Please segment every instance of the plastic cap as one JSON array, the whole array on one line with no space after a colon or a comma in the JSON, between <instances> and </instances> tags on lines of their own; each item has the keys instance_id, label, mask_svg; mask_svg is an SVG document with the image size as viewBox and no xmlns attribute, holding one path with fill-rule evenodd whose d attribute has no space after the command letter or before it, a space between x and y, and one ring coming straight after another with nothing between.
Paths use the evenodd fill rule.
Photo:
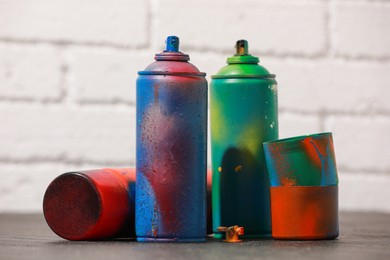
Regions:
<instances>
[{"instance_id":1,"label":"plastic cap","mask_svg":"<svg viewBox=\"0 0 390 260\"><path fill-rule=\"evenodd\" d=\"M178 37L176 36L168 36L166 40L166 52L178 52L179 50L179 44L180 42Z\"/></svg>"},{"instance_id":2,"label":"plastic cap","mask_svg":"<svg viewBox=\"0 0 390 260\"><path fill-rule=\"evenodd\" d=\"M236 43L235 48L236 46L236 55L248 55L248 43L247 41L242 39L243 40L238 40Z\"/></svg>"}]
</instances>

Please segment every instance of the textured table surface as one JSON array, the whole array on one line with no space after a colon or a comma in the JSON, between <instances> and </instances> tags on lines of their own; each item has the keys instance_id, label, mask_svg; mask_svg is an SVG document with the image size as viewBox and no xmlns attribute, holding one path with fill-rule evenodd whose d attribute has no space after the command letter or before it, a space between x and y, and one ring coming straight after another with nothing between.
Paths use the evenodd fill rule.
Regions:
<instances>
[{"instance_id":1,"label":"textured table surface","mask_svg":"<svg viewBox=\"0 0 390 260\"><path fill-rule=\"evenodd\" d=\"M141 243L130 241L73 242L64 240L54 234L45 223L42 215L0 214L0 260L23 259L53 259L57 260L68 259L189 259L311 259L390 259L390 215L377 213L340 213L340 236L338 240L322 241L277 241L272 239L252 241L246 241L236 244L229 244L210 239L206 243L174 244L150 243Z\"/></svg>"}]
</instances>

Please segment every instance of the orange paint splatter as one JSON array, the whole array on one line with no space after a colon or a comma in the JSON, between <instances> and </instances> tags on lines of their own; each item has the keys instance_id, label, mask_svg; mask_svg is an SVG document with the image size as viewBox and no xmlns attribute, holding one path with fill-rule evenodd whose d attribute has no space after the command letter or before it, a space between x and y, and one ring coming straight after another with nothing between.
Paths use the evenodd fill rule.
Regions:
<instances>
[{"instance_id":1,"label":"orange paint splatter","mask_svg":"<svg viewBox=\"0 0 390 260\"><path fill-rule=\"evenodd\" d=\"M326 152L326 147L328 143L328 139L323 138L316 140L311 137L306 137L302 142L304 146L305 150L309 156L310 160L314 162L316 166L321 167L322 165L322 158L324 158L327 153Z\"/></svg>"},{"instance_id":2,"label":"orange paint splatter","mask_svg":"<svg viewBox=\"0 0 390 260\"><path fill-rule=\"evenodd\" d=\"M282 176L281 181L282 186L295 186L296 184L296 180L292 178L284 177L283 178Z\"/></svg>"}]
</instances>

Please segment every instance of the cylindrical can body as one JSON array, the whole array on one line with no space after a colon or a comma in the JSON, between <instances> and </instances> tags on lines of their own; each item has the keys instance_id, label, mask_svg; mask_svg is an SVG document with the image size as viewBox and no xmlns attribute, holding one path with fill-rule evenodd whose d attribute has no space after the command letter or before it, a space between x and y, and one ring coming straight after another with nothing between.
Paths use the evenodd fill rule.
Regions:
<instances>
[{"instance_id":1,"label":"cylindrical can body","mask_svg":"<svg viewBox=\"0 0 390 260\"><path fill-rule=\"evenodd\" d=\"M128 168L124 169L114 168L107 168L84 171L78 171L65 173L54 179L48 187L45 194L43 204L43 212L48 225L55 233L64 238L70 240L94 240L110 238L131 238L135 236L135 213L134 209L135 203L135 168ZM211 189L211 171L207 170L207 234L212 234ZM127 202L124 198L127 192ZM109 219L104 215L114 217Z\"/></svg>"},{"instance_id":2,"label":"cylindrical can body","mask_svg":"<svg viewBox=\"0 0 390 260\"><path fill-rule=\"evenodd\" d=\"M148 66L146 70L139 73L137 81L137 116L136 167L137 171L136 190L136 235L138 241L183 242L191 242L204 241L206 234L206 191L207 127L207 82L203 73L193 70L194 66L189 67L187 60L182 60L183 54L176 52L166 52L156 55L157 61Z\"/></svg>"},{"instance_id":3,"label":"cylindrical can body","mask_svg":"<svg viewBox=\"0 0 390 260\"><path fill-rule=\"evenodd\" d=\"M135 173L135 169L99 169L86 171L65 173L54 179L47 189L44 197L43 208L45 218L50 228L58 235L69 240L94 240L115 237L133 237L135 232L134 223L134 195Z\"/></svg>"},{"instance_id":4,"label":"cylindrical can body","mask_svg":"<svg viewBox=\"0 0 390 260\"><path fill-rule=\"evenodd\" d=\"M281 186L271 187L271 195L272 205L271 210L272 214L272 237L276 239L312 240L315 239L332 239L339 236L338 207L338 185L333 186Z\"/></svg>"},{"instance_id":5,"label":"cylindrical can body","mask_svg":"<svg viewBox=\"0 0 390 260\"><path fill-rule=\"evenodd\" d=\"M210 102L212 161L213 229L216 233L218 226L229 226L238 225L244 227L245 231L244 238L271 236L270 210L269 178L267 172L262 144L265 141L278 139L277 83L273 75L257 64L259 58L249 55L241 57L235 56L228 59L229 65L222 68L218 74L214 76L210 86Z\"/></svg>"},{"instance_id":6,"label":"cylindrical can body","mask_svg":"<svg viewBox=\"0 0 390 260\"><path fill-rule=\"evenodd\" d=\"M331 239L337 237L339 233L338 220L338 176L332 134L331 132L293 137L271 141L263 143L271 186L271 197L272 237L278 239L293 239L297 240L314 239Z\"/></svg>"}]
</instances>

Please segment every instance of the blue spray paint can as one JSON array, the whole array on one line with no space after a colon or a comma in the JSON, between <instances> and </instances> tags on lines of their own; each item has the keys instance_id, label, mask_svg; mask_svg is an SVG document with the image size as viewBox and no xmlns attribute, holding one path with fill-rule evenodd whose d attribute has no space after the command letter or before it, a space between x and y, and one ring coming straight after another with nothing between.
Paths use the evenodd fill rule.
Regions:
<instances>
[{"instance_id":1,"label":"blue spray paint can","mask_svg":"<svg viewBox=\"0 0 390 260\"><path fill-rule=\"evenodd\" d=\"M136 176L136 235L138 241L179 242L198 242L205 241L206 231L206 194L207 140L207 83L205 75L189 62L189 56L179 52L179 38L175 36L169 36L166 41L166 50L155 55L155 62L151 63L144 71L140 71L137 81L137 105Z\"/></svg>"}]
</instances>

